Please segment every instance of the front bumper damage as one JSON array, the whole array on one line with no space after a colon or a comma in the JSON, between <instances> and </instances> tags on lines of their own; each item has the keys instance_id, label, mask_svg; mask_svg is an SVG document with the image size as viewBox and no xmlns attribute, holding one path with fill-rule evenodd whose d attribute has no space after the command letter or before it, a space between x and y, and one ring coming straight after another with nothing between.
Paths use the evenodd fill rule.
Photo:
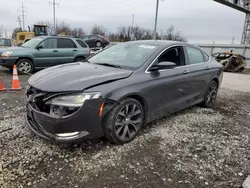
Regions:
<instances>
[{"instance_id":1,"label":"front bumper damage","mask_svg":"<svg viewBox=\"0 0 250 188\"><path fill-rule=\"evenodd\" d=\"M27 111L26 118L26 123L31 131L37 135L47 140L57 143L73 143L87 139L99 138L103 136L103 131L101 122L101 118L99 116L100 111L100 107L103 102L103 99L94 99L92 100L87 100L81 108L71 115L65 117L61 117L61 118L53 116L46 112L41 111L37 106L35 100L28 100L26 107Z\"/></svg>"}]
</instances>

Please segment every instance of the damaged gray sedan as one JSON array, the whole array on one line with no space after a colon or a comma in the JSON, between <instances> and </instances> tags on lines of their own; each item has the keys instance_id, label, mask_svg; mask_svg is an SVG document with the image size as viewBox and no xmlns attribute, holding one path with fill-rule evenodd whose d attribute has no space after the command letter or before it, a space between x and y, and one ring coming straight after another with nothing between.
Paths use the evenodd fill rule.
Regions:
<instances>
[{"instance_id":1,"label":"damaged gray sedan","mask_svg":"<svg viewBox=\"0 0 250 188\"><path fill-rule=\"evenodd\" d=\"M218 89L222 80L222 66L214 61L211 60L209 56L197 47L184 43L180 43L169 41L134 41L116 45L106 49L83 62L60 65L43 70L33 75L29 80L29 85L26 92L27 102L27 110L26 121L29 128L36 134L45 139L58 143L71 143L96 138L105 137L110 141L117 144L123 144L131 141L138 135L143 125L154 120L186 108L200 103L206 107L212 107L215 102Z\"/></svg>"}]
</instances>

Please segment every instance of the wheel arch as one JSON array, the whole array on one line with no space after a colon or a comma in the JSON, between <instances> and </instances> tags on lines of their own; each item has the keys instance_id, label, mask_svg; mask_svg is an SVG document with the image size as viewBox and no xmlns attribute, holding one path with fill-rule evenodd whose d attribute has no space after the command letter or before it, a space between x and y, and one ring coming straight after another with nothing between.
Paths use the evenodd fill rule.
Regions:
<instances>
[{"instance_id":1,"label":"wheel arch","mask_svg":"<svg viewBox=\"0 0 250 188\"><path fill-rule=\"evenodd\" d=\"M144 112L144 123L147 119L148 113L148 106L146 100L138 93L130 93L126 95L125 95L118 100L116 101L118 102L123 100L127 98L131 98L136 100L142 105Z\"/></svg>"},{"instance_id":2,"label":"wheel arch","mask_svg":"<svg viewBox=\"0 0 250 188\"><path fill-rule=\"evenodd\" d=\"M214 78L210 81L215 81L219 87L219 79L215 77L216 78Z\"/></svg>"},{"instance_id":3,"label":"wheel arch","mask_svg":"<svg viewBox=\"0 0 250 188\"><path fill-rule=\"evenodd\" d=\"M15 64L17 64L17 62L23 59L27 59L31 61L34 67L34 62L32 58L30 57L20 57L16 60Z\"/></svg>"}]
</instances>

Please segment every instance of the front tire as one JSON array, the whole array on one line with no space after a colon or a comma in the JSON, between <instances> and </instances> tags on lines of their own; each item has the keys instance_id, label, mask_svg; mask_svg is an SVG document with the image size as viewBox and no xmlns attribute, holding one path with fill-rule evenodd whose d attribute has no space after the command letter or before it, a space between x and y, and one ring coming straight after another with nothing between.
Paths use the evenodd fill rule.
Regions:
<instances>
[{"instance_id":1,"label":"front tire","mask_svg":"<svg viewBox=\"0 0 250 188\"><path fill-rule=\"evenodd\" d=\"M104 134L107 139L111 142L117 144L122 144L127 143L133 140L137 135L140 131L144 122L144 111L142 105L136 100L131 98L127 98L118 103L107 115L104 119L103 124Z\"/></svg>"},{"instance_id":2,"label":"front tire","mask_svg":"<svg viewBox=\"0 0 250 188\"><path fill-rule=\"evenodd\" d=\"M207 108L212 108L214 105L217 97L218 89L218 83L214 80L213 80L209 83L208 88L205 94L203 103L202 105Z\"/></svg>"},{"instance_id":3,"label":"front tire","mask_svg":"<svg viewBox=\"0 0 250 188\"><path fill-rule=\"evenodd\" d=\"M17 69L20 74L29 74L33 72L34 70L34 66L32 62L28 59L22 59L20 60L16 63Z\"/></svg>"}]
</instances>

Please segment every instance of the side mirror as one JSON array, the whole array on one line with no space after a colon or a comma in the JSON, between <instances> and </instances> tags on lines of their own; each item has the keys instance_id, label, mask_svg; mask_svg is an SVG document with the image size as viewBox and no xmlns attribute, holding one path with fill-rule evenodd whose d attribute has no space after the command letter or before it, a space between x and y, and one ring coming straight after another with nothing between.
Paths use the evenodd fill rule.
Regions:
<instances>
[{"instance_id":1,"label":"side mirror","mask_svg":"<svg viewBox=\"0 0 250 188\"><path fill-rule=\"evenodd\" d=\"M43 48L43 46L39 44L40 45L37 45L36 49L38 50Z\"/></svg>"},{"instance_id":2,"label":"side mirror","mask_svg":"<svg viewBox=\"0 0 250 188\"><path fill-rule=\"evenodd\" d=\"M172 62L161 62L156 65L153 65L150 69L150 71L155 71L167 69L174 69L176 66L176 64Z\"/></svg>"}]
</instances>

